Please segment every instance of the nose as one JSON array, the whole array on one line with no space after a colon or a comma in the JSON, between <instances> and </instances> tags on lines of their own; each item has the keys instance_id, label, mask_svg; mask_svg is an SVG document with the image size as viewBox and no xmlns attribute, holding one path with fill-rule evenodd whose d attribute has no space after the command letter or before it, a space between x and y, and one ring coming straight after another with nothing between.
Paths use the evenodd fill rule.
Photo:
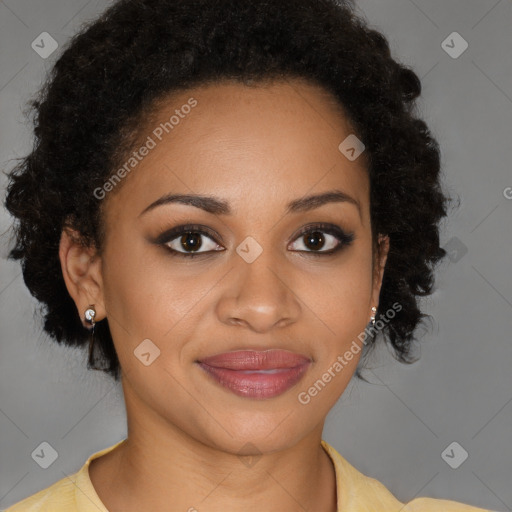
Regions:
<instances>
[{"instance_id":1,"label":"nose","mask_svg":"<svg viewBox=\"0 0 512 512\"><path fill-rule=\"evenodd\" d=\"M297 321L301 312L301 304L298 296L294 289L294 280L292 272L284 270L283 264L279 265L276 258L271 257L270 251L264 251L253 263L248 263L237 255L222 295L217 304L217 315L222 322L229 325L243 325L258 333L263 333L277 327L283 327Z\"/></svg>"}]
</instances>

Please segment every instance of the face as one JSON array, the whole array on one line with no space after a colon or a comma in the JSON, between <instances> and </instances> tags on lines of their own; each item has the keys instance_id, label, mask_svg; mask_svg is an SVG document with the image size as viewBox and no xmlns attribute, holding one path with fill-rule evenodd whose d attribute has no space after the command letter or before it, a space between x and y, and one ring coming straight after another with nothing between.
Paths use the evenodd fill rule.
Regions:
<instances>
[{"instance_id":1,"label":"face","mask_svg":"<svg viewBox=\"0 0 512 512\"><path fill-rule=\"evenodd\" d=\"M346 387L358 364L362 342L358 337L370 320L372 306L377 305L389 240L383 238L373 267L369 183L363 154L351 162L337 147L353 131L341 110L322 88L298 80L254 87L229 82L190 89L163 100L141 139L149 150L139 150L136 165L104 199L106 242L101 256L75 247L64 233L60 253L64 277L81 316L89 304L95 304L98 322L107 317L123 373L122 382L129 416L152 415L160 424L179 429L206 445L237 453L247 441L263 452L290 447L319 427ZM192 200L170 200L171 195L203 196Z\"/></svg>"}]
</instances>

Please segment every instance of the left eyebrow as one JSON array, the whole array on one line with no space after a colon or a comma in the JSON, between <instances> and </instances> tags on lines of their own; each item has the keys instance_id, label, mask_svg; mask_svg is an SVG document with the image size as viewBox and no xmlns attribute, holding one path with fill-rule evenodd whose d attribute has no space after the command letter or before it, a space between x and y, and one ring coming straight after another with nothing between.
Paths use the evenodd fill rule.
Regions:
<instances>
[{"instance_id":1,"label":"left eyebrow","mask_svg":"<svg viewBox=\"0 0 512 512\"><path fill-rule=\"evenodd\" d=\"M232 215L232 211L227 201L215 197L190 194L168 194L158 199L146 207L139 215L139 217L151 210L161 205L175 203L183 204L193 206L215 215ZM356 206L361 218L361 207L359 201L344 192L336 190L308 196L294 200L287 204L286 213L296 213L308 211L318 208L328 203L341 202L346 202Z\"/></svg>"}]
</instances>

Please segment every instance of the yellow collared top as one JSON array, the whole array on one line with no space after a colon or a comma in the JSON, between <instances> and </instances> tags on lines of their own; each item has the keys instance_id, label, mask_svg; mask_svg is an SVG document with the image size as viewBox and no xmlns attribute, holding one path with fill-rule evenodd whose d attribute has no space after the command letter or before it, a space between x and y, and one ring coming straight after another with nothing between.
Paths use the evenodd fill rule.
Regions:
<instances>
[{"instance_id":1,"label":"yellow collared top","mask_svg":"<svg viewBox=\"0 0 512 512\"><path fill-rule=\"evenodd\" d=\"M486 509L477 508L463 503L447 500L422 497L414 499L406 504L398 501L390 491L376 479L367 476L360 472L345 459L329 444L322 439L320 443L333 462L336 474L337 496L337 512L493 512ZM91 461L113 450L126 440L124 439L115 444L91 455L84 464L79 471L28 497L9 507L5 512L109 512L98 496L89 477L89 465Z\"/></svg>"}]
</instances>

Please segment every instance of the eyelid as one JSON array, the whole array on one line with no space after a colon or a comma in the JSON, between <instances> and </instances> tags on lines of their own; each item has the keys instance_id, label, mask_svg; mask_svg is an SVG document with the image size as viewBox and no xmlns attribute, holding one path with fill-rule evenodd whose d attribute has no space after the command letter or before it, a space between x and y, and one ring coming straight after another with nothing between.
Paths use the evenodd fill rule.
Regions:
<instances>
[{"instance_id":1,"label":"eyelid","mask_svg":"<svg viewBox=\"0 0 512 512\"><path fill-rule=\"evenodd\" d=\"M349 244L353 241L355 237L353 232L347 232L343 229L333 224L327 223L318 222L309 224L301 228L298 233L296 233L290 238L290 242L295 240L299 237L307 233L313 232L317 231L329 234L338 238L342 238L341 243Z\"/></svg>"},{"instance_id":2,"label":"eyelid","mask_svg":"<svg viewBox=\"0 0 512 512\"><path fill-rule=\"evenodd\" d=\"M180 225L174 228L167 230L162 233L156 238L152 240L155 244L163 244L167 243L171 241L178 236L187 232L198 232L202 234L206 234L215 241L216 241L217 236L223 244L224 242L221 236L205 226L197 224L188 224L184 225Z\"/></svg>"}]
</instances>

